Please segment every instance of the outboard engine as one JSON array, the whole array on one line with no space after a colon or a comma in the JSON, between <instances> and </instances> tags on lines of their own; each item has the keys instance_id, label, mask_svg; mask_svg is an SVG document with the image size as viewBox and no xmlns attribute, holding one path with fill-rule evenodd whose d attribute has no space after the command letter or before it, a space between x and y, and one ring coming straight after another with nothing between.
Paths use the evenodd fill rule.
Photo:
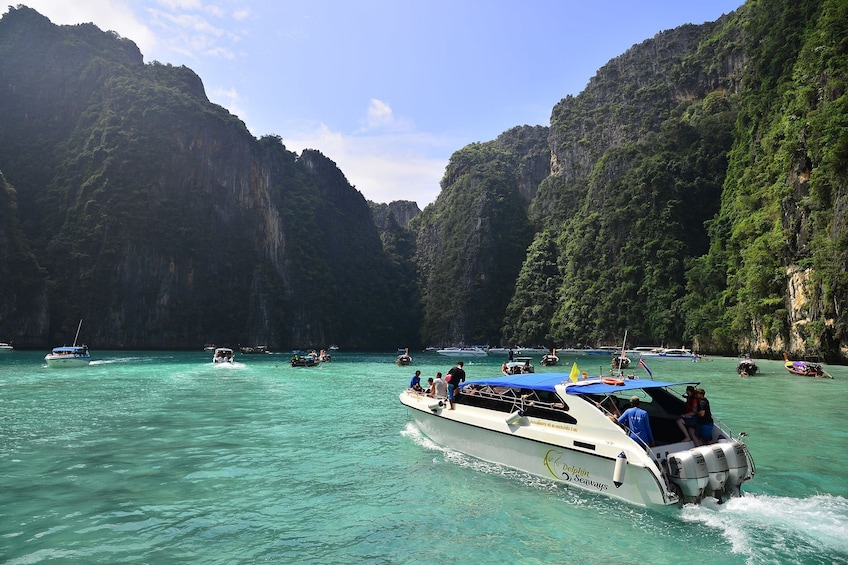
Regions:
<instances>
[{"instance_id":1,"label":"outboard engine","mask_svg":"<svg viewBox=\"0 0 848 565\"><path fill-rule=\"evenodd\" d=\"M704 454L693 450L671 453L667 457L668 479L680 488L683 502L699 502L703 495L705 489L709 483L709 473Z\"/></svg>"},{"instance_id":2,"label":"outboard engine","mask_svg":"<svg viewBox=\"0 0 848 565\"><path fill-rule=\"evenodd\" d=\"M717 443L714 447L720 448L724 453L728 466L728 473L724 488L726 493L731 496L739 496L743 482L752 478L752 471L749 464L745 446L739 442L731 441Z\"/></svg>"},{"instance_id":3,"label":"outboard engine","mask_svg":"<svg viewBox=\"0 0 848 565\"><path fill-rule=\"evenodd\" d=\"M717 444L697 447L693 451L702 454L705 460L708 471L709 481L705 495L710 493L721 502L722 496L728 475L729 467L723 449Z\"/></svg>"}]
</instances>

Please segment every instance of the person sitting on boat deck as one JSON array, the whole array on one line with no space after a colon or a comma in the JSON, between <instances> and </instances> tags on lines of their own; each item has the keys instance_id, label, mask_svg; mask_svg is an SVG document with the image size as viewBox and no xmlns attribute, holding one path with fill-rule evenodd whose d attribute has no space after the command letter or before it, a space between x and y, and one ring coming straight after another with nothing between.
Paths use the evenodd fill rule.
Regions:
<instances>
[{"instance_id":1,"label":"person sitting on boat deck","mask_svg":"<svg viewBox=\"0 0 848 565\"><path fill-rule=\"evenodd\" d=\"M711 412L709 400L705 396L705 389L699 387L696 391L697 395L697 410L698 428L697 428L699 439L705 444L709 444L713 443L713 428L714 424Z\"/></svg>"},{"instance_id":2,"label":"person sitting on boat deck","mask_svg":"<svg viewBox=\"0 0 848 565\"><path fill-rule=\"evenodd\" d=\"M630 408L626 409L617 419L611 416L610 418L618 423L626 426L629 430L629 436L639 443L650 446L654 446L654 440L647 411L639 407L641 401L637 395L630 398Z\"/></svg>"},{"instance_id":3,"label":"person sitting on boat deck","mask_svg":"<svg viewBox=\"0 0 848 565\"><path fill-rule=\"evenodd\" d=\"M699 446L701 443L698 439L696 431L698 423L697 410L698 400L695 387L690 385L686 387L685 396L686 396L685 411L676 422L678 426L684 434L684 441L692 441L695 446Z\"/></svg>"},{"instance_id":4,"label":"person sitting on boat deck","mask_svg":"<svg viewBox=\"0 0 848 565\"><path fill-rule=\"evenodd\" d=\"M509 375L509 369L507 365L507 361L502 364L502 374L505 375Z\"/></svg>"},{"instance_id":5,"label":"person sitting on boat deck","mask_svg":"<svg viewBox=\"0 0 848 565\"><path fill-rule=\"evenodd\" d=\"M433 394L434 398L441 399L447 398L447 383L443 380L441 372L437 372L436 375L433 386Z\"/></svg>"},{"instance_id":6,"label":"person sitting on boat deck","mask_svg":"<svg viewBox=\"0 0 848 565\"><path fill-rule=\"evenodd\" d=\"M428 397L434 397L435 395L435 387L434 380L431 376L431 378L428 378L428 385L426 393Z\"/></svg>"},{"instance_id":7,"label":"person sitting on boat deck","mask_svg":"<svg viewBox=\"0 0 848 565\"><path fill-rule=\"evenodd\" d=\"M415 373L411 379L409 387L417 392L422 392L423 390L420 384L420 375L421 371L416 369Z\"/></svg>"},{"instance_id":8,"label":"person sitting on boat deck","mask_svg":"<svg viewBox=\"0 0 848 565\"><path fill-rule=\"evenodd\" d=\"M450 405L450 409L454 410L454 401L456 396L456 392L461 384L465 381L466 374L463 368L465 362L461 361L458 361L455 367L451 368L448 372L448 378L446 382L448 383L448 397Z\"/></svg>"}]
</instances>

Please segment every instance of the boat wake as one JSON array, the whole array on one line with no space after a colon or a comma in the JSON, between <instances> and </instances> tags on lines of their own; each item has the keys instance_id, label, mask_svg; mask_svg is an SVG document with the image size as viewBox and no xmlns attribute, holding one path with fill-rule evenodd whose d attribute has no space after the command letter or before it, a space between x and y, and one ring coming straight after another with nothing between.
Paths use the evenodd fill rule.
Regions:
<instances>
[{"instance_id":1,"label":"boat wake","mask_svg":"<svg viewBox=\"0 0 848 565\"><path fill-rule=\"evenodd\" d=\"M733 549L734 553L748 556L748 563L779 563L788 555L796 555L796 563L848 563L848 531L844 526L848 518L848 498L823 494L802 499L745 493L742 497L730 499L723 505L712 504L690 505L683 506L682 516L685 521L700 523L720 531Z\"/></svg>"},{"instance_id":2,"label":"boat wake","mask_svg":"<svg viewBox=\"0 0 848 565\"><path fill-rule=\"evenodd\" d=\"M126 363L153 362L154 358L152 357L124 357L120 358L101 360L94 360L90 362L90 365L104 365Z\"/></svg>"},{"instance_id":3,"label":"boat wake","mask_svg":"<svg viewBox=\"0 0 848 565\"><path fill-rule=\"evenodd\" d=\"M209 363L217 369L232 370L241 370L246 368L248 366L244 363L238 362L233 362L229 363Z\"/></svg>"}]
</instances>

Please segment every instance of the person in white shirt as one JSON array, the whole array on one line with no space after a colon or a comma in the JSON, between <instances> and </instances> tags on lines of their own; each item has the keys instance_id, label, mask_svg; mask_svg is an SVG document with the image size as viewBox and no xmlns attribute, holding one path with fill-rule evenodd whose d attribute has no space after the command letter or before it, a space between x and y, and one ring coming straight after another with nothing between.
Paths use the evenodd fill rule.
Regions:
<instances>
[{"instance_id":1,"label":"person in white shirt","mask_svg":"<svg viewBox=\"0 0 848 565\"><path fill-rule=\"evenodd\" d=\"M441 372L437 372L436 377L434 381L434 394L435 398L440 399L447 399L447 383L443 380Z\"/></svg>"}]
</instances>

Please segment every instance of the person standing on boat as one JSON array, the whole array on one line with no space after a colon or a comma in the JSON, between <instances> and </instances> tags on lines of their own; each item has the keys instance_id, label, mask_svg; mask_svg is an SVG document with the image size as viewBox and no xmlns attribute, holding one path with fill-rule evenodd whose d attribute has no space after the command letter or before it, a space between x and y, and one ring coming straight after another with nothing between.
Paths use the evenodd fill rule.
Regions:
<instances>
[{"instance_id":1,"label":"person standing on boat","mask_svg":"<svg viewBox=\"0 0 848 565\"><path fill-rule=\"evenodd\" d=\"M708 444L713 443L713 428L714 424L711 411L709 400L705 398L705 389L699 388L696 390L698 401L696 414L698 418L698 434L699 438L703 443Z\"/></svg>"},{"instance_id":2,"label":"person standing on boat","mask_svg":"<svg viewBox=\"0 0 848 565\"><path fill-rule=\"evenodd\" d=\"M639 407L641 401L637 395L630 398L630 408L626 409L615 421L626 426L629 430L629 436L639 443L650 446L654 446L654 441L647 411Z\"/></svg>"},{"instance_id":3,"label":"person standing on boat","mask_svg":"<svg viewBox=\"0 0 848 565\"><path fill-rule=\"evenodd\" d=\"M449 377L448 380L448 397L450 405L450 409L453 410L456 393L461 383L465 381L466 375L464 369L463 370L464 362L460 360L455 367L451 368L448 372Z\"/></svg>"}]
</instances>

